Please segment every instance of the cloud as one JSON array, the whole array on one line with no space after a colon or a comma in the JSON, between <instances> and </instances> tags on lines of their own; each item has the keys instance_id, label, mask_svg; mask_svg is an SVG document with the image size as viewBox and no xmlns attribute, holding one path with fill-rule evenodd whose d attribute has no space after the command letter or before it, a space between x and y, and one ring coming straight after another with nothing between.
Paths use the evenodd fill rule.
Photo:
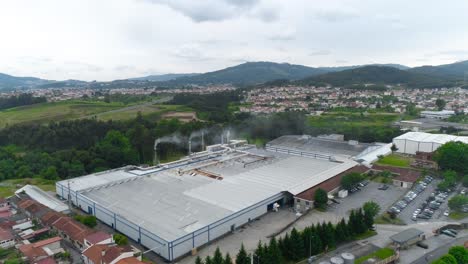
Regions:
<instances>
[{"instance_id":1,"label":"cloud","mask_svg":"<svg viewBox=\"0 0 468 264\"><path fill-rule=\"evenodd\" d=\"M349 61L340 59L341 60L338 60L334 61L338 64L345 64L349 63Z\"/></svg>"},{"instance_id":2,"label":"cloud","mask_svg":"<svg viewBox=\"0 0 468 264\"><path fill-rule=\"evenodd\" d=\"M197 23L213 21L221 21L247 15L250 17L259 19L265 22L275 21L279 16L276 10L270 7L258 7L260 2L259 0L195 0L197 1L189 0L146 0L152 3L164 5L182 14Z\"/></svg>"},{"instance_id":3,"label":"cloud","mask_svg":"<svg viewBox=\"0 0 468 264\"><path fill-rule=\"evenodd\" d=\"M331 22L333 23L338 22L342 22L354 19L359 17L359 15L357 11L350 9L323 9L321 10L317 10L314 15L315 19L321 20L325 22Z\"/></svg>"},{"instance_id":4,"label":"cloud","mask_svg":"<svg viewBox=\"0 0 468 264\"><path fill-rule=\"evenodd\" d=\"M329 50L318 50L314 51L310 53L309 52L309 56L321 56L330 55L331 53L331 51Z\"/></svg>"},{"instance_id":5,"label":"cloud","mask_svg":"<svg viewBox=\"0 0 468 264\"><path fill-rule=\"evenodd\" d=\"M188 43L190 44L186 44L182 45L174 50L171 54L173 56L182 59L192 61L206 61L213 60L214 58L207 56L204 52L204 50L199 44L195 43Z\"/></svg>"},{"instance_id":6,"label":"cloud","mask_svg":"<svg viewBox=\"0 0 468 264\"><path fill-rule=\"evenodd\" d=\"M290 30L286 29L287 30L282 30L268 37L269 40L276 41L287 41L294 40L296 37L296 33L294 30Z\"/></svg>"}]
</instances>

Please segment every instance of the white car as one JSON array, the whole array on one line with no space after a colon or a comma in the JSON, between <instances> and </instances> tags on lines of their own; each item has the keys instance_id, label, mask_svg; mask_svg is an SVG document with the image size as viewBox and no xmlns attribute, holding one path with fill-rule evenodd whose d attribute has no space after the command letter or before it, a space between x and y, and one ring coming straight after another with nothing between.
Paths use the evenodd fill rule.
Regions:
<instances>
[{"instance_id":1,"label":"white car","mask_svg":"<svg viewBox=\"0 0 468 264\"><path fill-rule=\"evenodd\" d=\"M446 211L442 214L445 216L449 216L449 211Z\"/></svg>"}]
</instances>

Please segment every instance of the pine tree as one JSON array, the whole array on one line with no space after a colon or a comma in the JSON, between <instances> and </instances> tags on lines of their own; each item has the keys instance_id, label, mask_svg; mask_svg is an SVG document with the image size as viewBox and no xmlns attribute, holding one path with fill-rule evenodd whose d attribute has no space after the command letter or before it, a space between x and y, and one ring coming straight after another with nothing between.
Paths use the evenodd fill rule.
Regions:
<instances>
[{"instance_id":1,"label":"pine tree","mask_svg":"<svg viewBox=\"0 0 468 264\"><path fill-rule=\"evenodd\" d=\"M311 255L312 250L311 237L311 227L306 227L302 232L302 238L305 250L307 255Z\"/></svg>"},{"instance_id":2,"label":"pine tree","mask_svg":"<svg viewBox=\"0 0 468 264\"><path fill-rule=\"evenodd\" d=\"M335 228L331 223L332 222L328 222L328 224L326 226L326 233L328 237L328 244L329 248L334 248L336 247Z\"/></svg>"},{"instance_id":3,"label":"pine tree","mask_svg":"<svg viewBox=\"0 0 468 264\"><path fill-rule=\"evenodd\" d=\"M349 215L348 230L350 231L350 235L353 236L357 234L358 224L356 221L356 215L355 210L351 210L350 217Z\"/></svg>"},{"instance_id":4,"label":"pine tree","mask_svg":"<svg viewBox=\"0 0 468 264\"><path fill-rule=\"evenodd\" d=\"M344 218L336 225L335 234L336 240L338 244L349 240L350 238L350 236L347 224Z\"/></svg>"},{"instance_id":5,"label":"pine tree","mask_svg":"<svg viewBox=\"0 0 468 264\"><path fill-rule=\"evenodd\" d=\"M205 260L205 264L213 264L213 261L210 256L206 256Z\"/></svg>"},{"instance_id":6,"label":"pine tree","mask_svg":"<svg viewBox=\"0 0 468 264\"><path fill-rule=\"evenodd\" d=\"M312 255L316 255L322 252L323 250L323 246L321 238L318 233L315 227L313 225L311 229L312 251Z\"/></svg>"},{"instance_id":7,"label":"pine tree","mask_svg":"<svg viewBox=\"0 0 468 264\"><path fill-rule=\"evenodd\" d=\"M282 247L280 247L280 249L284 258L289 260L292 259L291 252L292 254L291 242L290 237L288 233L286 233L283 239Z\"/></svg>"},{"instance_id":8,"label":"pine tree","mask_svg":"<svg viewBox=\"0 0 468 264\"><path fill-rule=\"evenodd\" d=\"M322 248L322 250L326 250L328 246L328 238L326 234L326 228L325 223L321 224L322 223L318 223L316 226L317 233L321 240Z\"/></svg>"},{"instance_id":9,"label":"pine tree","mask_svg":"<svg viewBox=\"0 0 468 264\"><path fill-rule=\"evenodd\" d=\"M224 264L224 259L220 250L219 247L217 247L214 254L212 261L213 264Z\"/></svg>"},{"instance_id":10,"label":"pine tree","mask_svg":"<svg viewBox=\"0 0 468 264\"><path fill-rule=\"evenodd\" d=\"M265 250L261 241L260 240L255 251L253 255L254 264L261 264L266 263L265 260Z\"/></svg>"},{"instance_id":11,"label":"pine tree","mask_svg":"<svg viewBox=\"0 0 468 264\"><path fill-rule=\"evenodd\" d=\"M362 209L363 208L359 208L356 214L357 227L357 231L360 235L368 230L365 223L364 215Z\"/></svg>"},{"instance_id":12,"label":"pine tree","mask_svg":"<svg viewBox=\"0 0 468 264\"><path fill-rule=\"evenodd\" d=\"M298 231L297 231L294 227L291 232L290 241L292 253L291 251L291 260L296 261L298 261L305 257L305 251L303 241L301 238L301 236Z\"/></svg>"},{"instance_id":13,"label":"pine tree","mask_svg":"<svg viewBox=\"0 0 468 264\"><path fill-rule=\"evenodd\" d=\"M201 258L199 257L201 256L197 256L196 261L195 259L195 264L203 264L203 262Z\"/></svg>"},{"instance_id":14,"label":"pine tree","mask_svg":"<svg viewBox=\"0 0 468 264\"><path fill-rule=\"evenodd\" d=\"M274 237L272 237L268 246L266 257L266 263L271 264L281 264L282 262L282 258L281 253L276 240Z\"/></svg>"},{"instance_id":15,"label":"pine tree","mask_svg":"<svg viewBox=\"0 0 468 264\"><path fill-rule=\"evenodd\" d=\"M251 264L251 260L249 255L247 253L243 244L241 244L241 247L236 257L236 264Z\"/></svg>"},{"instance_id":16,"label":"pine tree","mask_svg":"<svg viewBox=\"0 0 468 264\"><path fill-rule=\"evenodd\" d=\"M224 260L224 263L222 264L233 264L232 260L229 253L226 253Z\"/></svg>"}]
</instances>

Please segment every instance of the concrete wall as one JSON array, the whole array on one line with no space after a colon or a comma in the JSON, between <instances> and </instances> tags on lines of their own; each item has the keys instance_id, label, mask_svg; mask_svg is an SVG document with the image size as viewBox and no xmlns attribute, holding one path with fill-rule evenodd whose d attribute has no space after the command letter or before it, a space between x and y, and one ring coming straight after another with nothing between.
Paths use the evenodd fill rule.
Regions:
<instances>
[{"instance_id":1,"label":"concrete wall","mask_svg":"<svg viewBox=\"0 0 468 264\"><path fill-rule=\"evenodd\" d=\"M398 187L407 188L411 188L413 184L409 182L406 182L398 180L393 180L393 185Z\"/></svg>"},{"instance_id":2,"label":"concrete wall","mask_svg":"<svg viewBox=\"0 0 468 264\"><path fill-rule=\"evenodd\" d=\"M441 146L441 144L432 142L422 142L403 139L394 139L393 142L398 149L396 152L401 153L415 155L417 151L422 152L432 152L436 150Z\"/></svg>"}]
</instances>

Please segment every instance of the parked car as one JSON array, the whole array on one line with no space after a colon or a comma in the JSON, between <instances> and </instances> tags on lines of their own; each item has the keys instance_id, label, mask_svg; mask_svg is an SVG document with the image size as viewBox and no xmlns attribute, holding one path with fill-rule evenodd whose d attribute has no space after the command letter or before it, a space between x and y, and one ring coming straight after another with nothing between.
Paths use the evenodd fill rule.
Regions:
<instances>
[{"instance_id":1,"label":"parked car","mask_svg":"<svg viewBox=\"0 0 468 264\"><path fill-rule=\"evenodd\" d=\"M451 237L454 237L455 239L456 236L457 235L447 230L442 230L441 233Z\"/></svg>"},{"instance_id":2,"label":"parked car","mask_svg":"<svg viewBox=\"0 0 468 264\"><path fill-rule=\"evenodd\" d=\"M445 216L449 216L449 211L447 210L442 214Z\"/></svg>"},{"instance_id":3,"label":"parked car","mask_svg":"<svg viewBox=\"0 0 468 264\"><path fill-rule=\"evenodd\" d=\"M381 185L377 188L380 190L386 190L390 187L386 184L382 184L384 185Z\"/></svg>"},{"instance_id":4,"label":"parked car","mask_svg":"<svg viewBox=\"0 0 468 264\"><path fill-rule=\"evenodd\" d=\"M421 241L416 244L419 248L420 247L424 249L428 249L429 247L429 246Z\"/></svg>"},{"instance_id":5,"label":"parked car","mask_svg":"<svg viewBox=\"0 0 468 264\"><path fill-rule=\"evenodd\" d=\"M431 217L424 214L420 214L416 217L422 219L426 219L426 220L431 218Z\"/></svg>"}]
</instances>

